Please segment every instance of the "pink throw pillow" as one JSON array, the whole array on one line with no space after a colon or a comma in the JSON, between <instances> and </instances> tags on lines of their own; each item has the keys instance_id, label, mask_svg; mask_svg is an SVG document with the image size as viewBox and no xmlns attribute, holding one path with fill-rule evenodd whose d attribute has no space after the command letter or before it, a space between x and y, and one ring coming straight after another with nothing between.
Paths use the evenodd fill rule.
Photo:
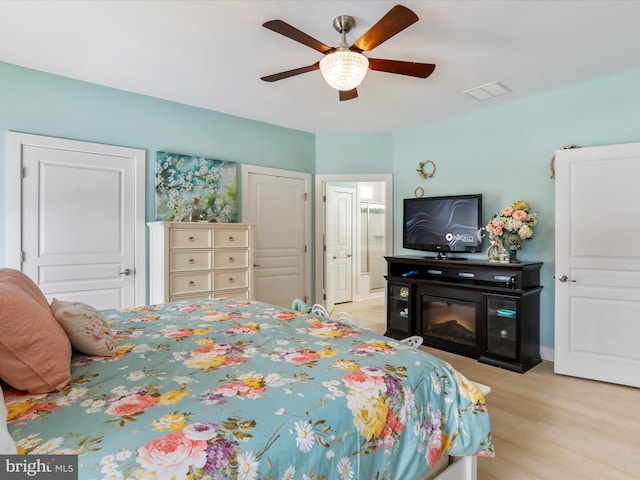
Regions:
<instances>
[{"instance_id":1,"label":"pink throw pillow","mask_svg":"<svg viewBox=\"0 0 640 480\"><path fill-rule=\"evenodd\" d=\"M64 330L55 319L45 297L35 283L23 273L16 270L0 268L0 378L14 388L32 393L45 393L61 390L68 385L71 377L71 344Z\"/></svg>"}]
</instances>

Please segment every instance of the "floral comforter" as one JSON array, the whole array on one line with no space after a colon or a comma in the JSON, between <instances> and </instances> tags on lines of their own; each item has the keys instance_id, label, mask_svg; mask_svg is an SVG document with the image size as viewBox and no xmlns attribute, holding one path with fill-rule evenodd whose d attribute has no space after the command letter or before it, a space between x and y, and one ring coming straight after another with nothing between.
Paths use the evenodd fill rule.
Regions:
<instances>
[{"instance_id":1,"label":"floral comforter","mask_svg":"<svg viewBox=\"0 0 640 480\"><path fill-rule=\"evenodd\" d=\"M117 357L73 356L72 384L62 392L48 395L29 395L5 391L10 431L21 454L79 454L79 479L143 479L148 480L195 479L415 479L426 473L443 455L494 455L489 417L481 393L449 365L424 352L388 338L328 320L244 299L230 299L172 303L124 310L102 311L118 341Z\"/></svg>"}]
</instances>

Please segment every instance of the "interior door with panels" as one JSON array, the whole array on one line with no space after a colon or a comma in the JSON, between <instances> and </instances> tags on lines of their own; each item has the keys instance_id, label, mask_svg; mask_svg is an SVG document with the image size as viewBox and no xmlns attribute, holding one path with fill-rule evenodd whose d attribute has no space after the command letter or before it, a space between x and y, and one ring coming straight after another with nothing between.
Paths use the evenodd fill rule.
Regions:
<instances>
[{"instance_id":1,"label":"interior door with panels","mask_svg":"<svg viewBox=\"0 0 640 480\"><path fill-rule=\"evenodd\" d=\"M326 300L327 309L331 310L336 303L350 302L353 298L354 248L354 237L353 233L354 217L354 208L356 193L356 189L330 185L326 185L325 228L326 235L325 242Z\"/></svg>"},{"instance_id":2,"label":"interior door with panels","mask_svg":"<svg viewBox=\"0 0 640 480\"><path fill-rule=\"evenodd\" d=\"M8 264L31 277L49 300L53 298L85 302L99 309L129 307L146 303L144 212L144 178L145 152L141 150L9 132L8 137L8 155L9 199L19 208L8 216L10 231L8 250Z\"/></svg>"},{"instance_id":3,"label":"interior door with panels","mask_svg":"<svg viewBox=\"0 0 640 480\"><path fill-rule=\"evenodd\" d=\"M242 221L255 224L255 299L264 302L289 308L295 298L310 302L310 257L311 253L310 240L310 207L307 199L310 180L310 174L246 165L242 165Z\"/></svg>"},{"instance_id":4,"label":"interior door with panels","mask_svg":"<svg viewBox=\"0 0 640 480\"><path fill-rule=\"evenodd\" d=\"M637 186L640 175L640 142L618 145L560 150L556 152L556 257L555 292L555 372L570 375L640 387L640 256L636 242L640 235L640 203Z\"/></svg>"}]
</instances>

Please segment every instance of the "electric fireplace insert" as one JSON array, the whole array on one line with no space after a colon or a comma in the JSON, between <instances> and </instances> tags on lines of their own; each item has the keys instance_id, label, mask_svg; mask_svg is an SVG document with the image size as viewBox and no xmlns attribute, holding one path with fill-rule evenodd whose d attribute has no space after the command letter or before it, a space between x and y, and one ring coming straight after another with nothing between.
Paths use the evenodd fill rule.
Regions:
<instances>
[{"instance_id":1,"label":"electric fireplace insert","mask_svg":"<svg viewBox=\"0 0 640 480\"><path fill-rule=\"evenodd\" d=\"M479 334L477 325L478 311L482 306L477 304L482 300L471 293L468 299L460 298L459 292L452 292L451 296L438 296L425 294L421 296L421 333L425 344L431 346L472 357L476 357L478 352L478 342Z\"/></svg>"}]
</instances>

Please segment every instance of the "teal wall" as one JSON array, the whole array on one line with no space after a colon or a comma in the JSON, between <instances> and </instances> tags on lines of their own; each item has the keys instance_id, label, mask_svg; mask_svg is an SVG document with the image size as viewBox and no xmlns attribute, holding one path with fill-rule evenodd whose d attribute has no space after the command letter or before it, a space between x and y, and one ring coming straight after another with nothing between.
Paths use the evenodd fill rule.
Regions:
<instances>
[{"instance_id":1,"label":"teal wall","mask_svg":"<svg viewBox=\"0 0 640 480\"><path fill-rule=\"evenodd\" d=\"M164 150L256 165L322 174L394 173L394 250L395 254L412 253L401 248L401 211L403 198L413 196L416 187L421 186L427 195L467 193L484 193L485 221L498 209L517 199L525 199L541 216L532 240L526 242L519 256L525 260L544 261L541 327L541 345L553 348L554 181L550 179L549 163L554 150L568 144L590 146L640 141L640 70L634 71L479 112L391 133L311 134L126 92L0 63L0 132L14 131L146 149L148 155L147 176L147 219L153 218L153 159L155 151ZM5 263L6 231L6 136L0 135L0 266ZM433 179L422 180L416 172L418 162L429 159L437 164L437 172Z\"/></svg>"},{"instance_id":2,"label":"teal wall","mask_svg":"<svg viewBox=\"0 0 640 480\"><path fill-rule=\"evenodd\" d=\"M372 174L389 174L392 170L392 133L333 133L331 134L316 134L316 174L357 174L361 173Z\"/></svg>"},{"instance_id":3,"label":"teal wall","mask_svg":"<svg viewBox=\"0 0 640 480\"><path fill-rule=\"evenodd\" d=\"M12 131L144 149L147 153L147 220L154 220L154 160L156 151L167 151L255 165L313 173L315 168L315 136L309 133L281 127L87 83L19 67L0 62L0 132ZM6 169L6 134L0 135L0 250L0 265L4 265L6 260Z\"/></svg>"}]
</instances>

